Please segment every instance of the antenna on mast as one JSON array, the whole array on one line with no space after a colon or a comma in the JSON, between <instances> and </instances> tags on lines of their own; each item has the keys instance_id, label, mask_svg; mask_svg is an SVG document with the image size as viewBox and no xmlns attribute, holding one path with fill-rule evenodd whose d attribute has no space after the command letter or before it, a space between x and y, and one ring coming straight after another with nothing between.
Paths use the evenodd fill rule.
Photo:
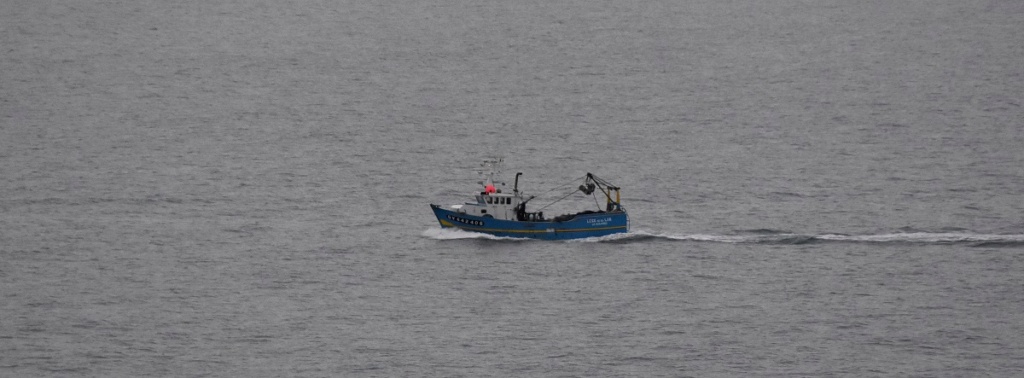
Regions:
<instances>
[{"instance_id":1,"label":"antenna on mast","mask_svg":"<svg viewBox=\"0 0 1024 378\"><path fill-rule=\"evenodd\" d=\"M486 178L486 181L482 181L483 184L490 183L494 184L494 176L500 175L503 162L503 158L489 158L491 159L486 159L481 163L479 168L477 169L477 173Z\"/></svg>"}]
</instances>

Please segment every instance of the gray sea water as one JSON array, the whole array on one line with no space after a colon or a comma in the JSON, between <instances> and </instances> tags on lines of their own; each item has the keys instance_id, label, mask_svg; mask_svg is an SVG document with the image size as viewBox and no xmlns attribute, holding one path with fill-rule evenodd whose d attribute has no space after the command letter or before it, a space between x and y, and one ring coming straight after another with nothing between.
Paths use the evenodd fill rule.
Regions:
<instances>
[{"instance_id":1,"label":"gray sea water","mask_svg":"<svg viewBox=\"0 0 1024 378\"><path fill-rule=\"evenodd\" d=\"M502 376L832 376L1011 377L1024 372L1024 3L1016 0L527 1L214 1L12 0L0 2L0 376ZM514 241L440 229L427 204L459 204L479 188L474 168L491 155L506 158L506 180L522 171L521 188L536 194L590 171L621 186L633 232L605 239L564 242ZM587 206L581 195L554 206Z\"/></svg>"}]
</instances>

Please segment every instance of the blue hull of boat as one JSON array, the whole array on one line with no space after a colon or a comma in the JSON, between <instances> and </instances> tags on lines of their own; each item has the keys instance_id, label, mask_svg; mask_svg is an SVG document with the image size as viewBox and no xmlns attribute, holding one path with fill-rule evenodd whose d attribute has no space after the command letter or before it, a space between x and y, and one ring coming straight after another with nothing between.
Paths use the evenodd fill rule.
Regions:
<instances>
[{"instance_id":1,"label":"blue hull of boat","mask_svg":"<svg viewBox=\"0 0 1024 378\"><path fill-rule=\"evenodd\" d=\"M459 213L441 208L431 203L432 210L443 228L456 228L468 231L484 233L502 237L527 238L550 240L558 240L596 237L627 232L629 224L628 216L625 211L603 212L577 215L572 219L560 222L550 220L535 222L513 221L482 217Z\"/></svg>"}]
</instances>

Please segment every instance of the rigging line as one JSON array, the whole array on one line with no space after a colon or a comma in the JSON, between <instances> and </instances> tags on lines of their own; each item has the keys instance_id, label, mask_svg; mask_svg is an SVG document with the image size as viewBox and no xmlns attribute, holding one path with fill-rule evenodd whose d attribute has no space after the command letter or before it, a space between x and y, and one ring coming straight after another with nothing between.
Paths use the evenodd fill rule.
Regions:
<instances>
[{"instance_id":1,"label":"rigging line","mask_svg":"<svg viewBox=\"0 0 1024 378\"><path fill-rule=\"evenodd\" d=\"M536 197L538 197L564 187L571 185L577 181L586 178L586 176L582 176L582 177L574 179L564 184L555 187L549 190L535 196Z\"/></svg>"},{"instance_id":2,"label":"rigging line","mask_svg":"<svg viewBox=\"0 0 1024 378\"><path fill-rule=\"evenodd\" d=\"M596 193L592 192L592 196L595 202L596 207L597 207L600 211L601 207L596 197Z\"/></svg>"},{"instance_id":3,"label":"rigging line","mask_svg":"<svg viewBox=\"0 0 1024 378\"><path fill-rule=\"evenodd\" d=\"M558 199L551 203L540 208L535 210L535 211L539 211L552 205L574 194L575 194L576 191L574 191Z\"/></svg>"}]
</instances>

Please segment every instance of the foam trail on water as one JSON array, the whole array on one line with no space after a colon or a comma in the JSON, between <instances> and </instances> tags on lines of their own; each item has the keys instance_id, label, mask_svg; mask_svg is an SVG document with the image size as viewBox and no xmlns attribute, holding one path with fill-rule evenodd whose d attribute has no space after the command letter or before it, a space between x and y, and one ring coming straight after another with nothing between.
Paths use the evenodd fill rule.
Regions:
<instances>
[{"instance_id":1,"label":"foam trail on water","mask_svg":"<svg viewBox=\"0 0 1024 378\"><path fill-rule=\"evenodd\" d=\"M506 240L515 241L530 240L532 239L501 237L488 234L473 232L452 228L431 228L424 231L420 234L424 237L437 240L454 240L475 239L498 240Z\"/></svg>"},{"instance_id":2,"label":"foam trail on water","mask_svg":"<svg viewBox=\"0 0 1024 378\"><path fill-rule=\"evenodd\" d=\"M939 244L958 243L1024 243L1024 235L977 234L960 232L952 233L938 233L917 232L913 233L901 233L870 235L849 235L827 234L816 237L821 240L830 241L860 242L881 243L905 242L908 243L935 243Z\"/></svg>"},{"instance_id":3,"label":"foam trail on water","mask_svg":"<svg viewBox=\"0 0 1024 378\"><path fill-rule=\"evenodd\" d=\"M728 236L706 235L697 234L695 235L676 235L653 233L641 230L636 230L625 233L619 233L604 236L570 240L576 242L630 242L654 240L698 241L711 242L743 242L746 238L739 236Z\"/></svg>"},{"instance_id":4,"label":"foam trail on water","mask_svg":"<svg viewBox=\"0 0 1024 378\"><path fill-rule=\"evenodd\" d=\"M642 231L635 231L623 235L619 240L628 238L639 239L656 239L681 241L735 243L772 244L803 244L829 242L895 244L967 244L992 246L999 245L1013 246L1018 245L1024 245L1024 234L979 234L964 232L942 233L917 232L911 233L895 233L864 235L825 234L813 235L790 233L784 233L764 235L718 235L696 234L689 235L667 234L659 234ZM595 241L611 241L599 239Z\"/></svg>"},{"instance_id":5,"label":"foam trail on water","mask_svg":"<svg viewBox=\"0 0 1024 378\"><path fill-rule=\"evenodd\" d=\"M1024 234L978 234L966 232L933 233L925 232L876 234L866 235L827 234L815 235L788 233L723 235L705 234L680 234L658 233L641 230L598 237L568 240L568 242L599 243L635 243L662 240L667 241L725 243L738 244L800 244L823 243L860 243L883 244L962 244L974 246L1024 246ZM511 241L535 240L531 239L504 237L455 229L430 228L422 232L422 236L437 240L477 239Z\"/></svg>"}]
</instances>

